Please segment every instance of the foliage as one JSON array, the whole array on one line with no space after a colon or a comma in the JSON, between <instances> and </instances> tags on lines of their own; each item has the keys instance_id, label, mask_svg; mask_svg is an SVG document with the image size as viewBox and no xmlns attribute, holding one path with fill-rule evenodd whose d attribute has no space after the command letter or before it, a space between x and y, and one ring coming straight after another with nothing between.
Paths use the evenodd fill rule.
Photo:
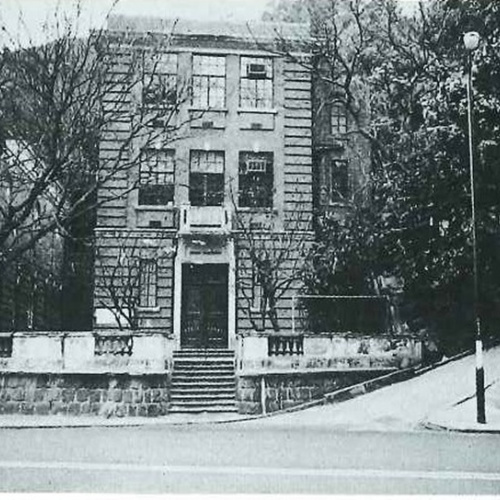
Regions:
<instances>
[{"instance_id":1,"label":"foliage","mask_svg":"<svg viewBox=\"0 0 500 500\"><path fill-rule=\"evenodd\" d=\"M499 300L499 172L497 165L499 138L499 37L500 3L492 1L433 1L420 3L416 11L408 17L402 13L397 2L389 0L378 2L355 0L344 2L326 0L308 3L316 65L310 67L319 80L331 86L346 106L359 134L369 139L372 153L372 202L369 216L353 215L342 228L334 223L321 228L317 274L319 290L350 292L366 290L372 276L382 273L400 276L404 281L405 300L412 328L429 327L438 331L443 348L453 350L470 340L474 334L470 194L465 79L467 59L461 38L463 32L478 27L483 35L482 47L474 56L473 76L475 92L474 136L481 309L487 332L492 333L499 323L494 313ZM361 120L363 107L370 109L370 121Z\"/></svg>"}]
</instances>

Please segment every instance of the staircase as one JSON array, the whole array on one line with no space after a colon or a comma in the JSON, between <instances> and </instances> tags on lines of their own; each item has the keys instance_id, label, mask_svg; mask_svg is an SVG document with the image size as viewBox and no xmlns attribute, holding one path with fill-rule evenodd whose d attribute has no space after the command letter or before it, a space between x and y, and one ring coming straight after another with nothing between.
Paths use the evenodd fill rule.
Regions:
<instances>
[{"instance_id":1,"label":"staircase","mask_svg":"<svg viewBox=\"0 0 500 500\"><path fill-rule=\"evenodd\" d=\"M184 349L173 352L174 365L172 378L171 399L172 405L170 411L176 413L229 412L236 412L235 395L235 381L234 352L227 349Z\"/></svg>"}]
</instances>

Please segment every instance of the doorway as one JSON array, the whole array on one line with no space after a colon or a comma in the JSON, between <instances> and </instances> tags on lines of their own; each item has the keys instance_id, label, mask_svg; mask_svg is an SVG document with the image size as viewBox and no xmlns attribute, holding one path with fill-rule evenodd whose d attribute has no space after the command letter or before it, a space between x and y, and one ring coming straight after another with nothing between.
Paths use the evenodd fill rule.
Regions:
<instances>
[{"instance_id":1,"label":"doorway","mask_svg":"<svg viewBox=\"0 0 500 500\"><path fill-rule=\"evenodd\" d=\"M182 264L182 271L181 343L181 347L200 348L228 348L228 264Z\"/></svg>"}]
</instances>

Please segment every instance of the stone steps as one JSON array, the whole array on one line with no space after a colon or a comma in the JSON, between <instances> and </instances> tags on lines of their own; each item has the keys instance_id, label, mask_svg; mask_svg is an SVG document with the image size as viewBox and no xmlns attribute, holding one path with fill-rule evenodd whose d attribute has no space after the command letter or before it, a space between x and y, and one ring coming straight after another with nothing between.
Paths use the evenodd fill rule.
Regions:
<instances>
[{"instance_id":1,"label":"stone steps","mask_svg":"<svg viewBox=\"0 0 500 500\"><path fill-rule=\"evenodd\" d=\"M172 377L171 400L172 405L170 411L176 413L226 412L236 412L235 397L235 371L234 352L227 349L208 349L204 350L190 349L184 349L174 352L174 367Z\"/></svg>"}]
</instances>

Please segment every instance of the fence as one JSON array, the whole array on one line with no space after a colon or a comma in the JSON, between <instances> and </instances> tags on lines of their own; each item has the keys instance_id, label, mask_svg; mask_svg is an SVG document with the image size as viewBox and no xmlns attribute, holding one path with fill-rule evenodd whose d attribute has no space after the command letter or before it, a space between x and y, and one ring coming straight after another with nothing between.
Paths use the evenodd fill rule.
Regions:
<instances>
[{"instance_id":1,"label":"fence","mask_svg":"<svg viewBox=\"0 0 500 500\"><path fill-rule=\"evenodd\" d=\"M293 298L292 305L292 327L293 333L303 331L315 333L327 332L369 334L386 333L392 331L391 312L391 305L387 296L352 296L330 295L298 295Z\"/></svg>"}]
</instances>

